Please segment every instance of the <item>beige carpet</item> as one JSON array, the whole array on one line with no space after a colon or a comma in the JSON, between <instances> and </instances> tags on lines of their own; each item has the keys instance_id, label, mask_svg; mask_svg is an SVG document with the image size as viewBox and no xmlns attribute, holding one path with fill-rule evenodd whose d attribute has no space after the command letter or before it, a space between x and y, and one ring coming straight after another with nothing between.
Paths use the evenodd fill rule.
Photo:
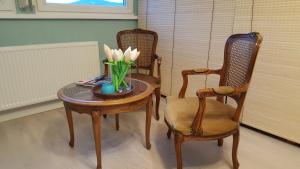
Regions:
<instances>
[{"instance_id":1,"label":"beige carpet","mask_svg":"<svg viewBox=\"0 0 300 169\"><path fill-rule=\"evenodd\" d=\"M88 115L80 115L74 112L75 141L75 146L73 150L68 145L69 136L65 114L63 109L58 109L26 117L4 122L0 124L0 169L94 169L96 165L91 119ZM139 112L120 114L120 131L115 131L114 120L113 116L103 119L102 134L102 160L104 169L172 169L176 168L176 163L174 151L173 140L166 139L166 133L167 129L162 119L158 122L152 118L151 137L152 149L149 151L144 148L144 137L145 115L144 110ZM290 145L247 129L242 128L239 152L240 169L300 169L300 148ZM183 145L183 157L185 169L228 169L232 168L231 157L231 148L232 138L230 137L225 140L223 148L218 147L216 141L206 142L188 142ZM164 100L161 105L164 107Z\"/></svg>"}]
</instances>

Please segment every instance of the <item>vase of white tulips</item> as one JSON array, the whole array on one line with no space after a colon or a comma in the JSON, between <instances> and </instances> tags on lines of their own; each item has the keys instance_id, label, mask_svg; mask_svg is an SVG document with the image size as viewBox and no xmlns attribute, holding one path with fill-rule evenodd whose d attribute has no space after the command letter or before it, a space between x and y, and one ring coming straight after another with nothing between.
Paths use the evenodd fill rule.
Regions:
<instances>
[{"instance_id":1,"label":"vase of white tulips","mask_svg":"<svg viewBox=\"0 0 300 169\"><path fill-rule=\"evenodd\" d=\"M131 50L131 46L124 52L120 49L112 49L106 45L104 43L104 51L106 55L107 60L106 64L110 65L111 71L111 75L112 83L114 87L116 92L119 92L121 88L125 88L127 89L129 87L125 80L128 71L135 62L135 61L138 57L140 53L137 49Z\"/></svg>"}]
</instances>

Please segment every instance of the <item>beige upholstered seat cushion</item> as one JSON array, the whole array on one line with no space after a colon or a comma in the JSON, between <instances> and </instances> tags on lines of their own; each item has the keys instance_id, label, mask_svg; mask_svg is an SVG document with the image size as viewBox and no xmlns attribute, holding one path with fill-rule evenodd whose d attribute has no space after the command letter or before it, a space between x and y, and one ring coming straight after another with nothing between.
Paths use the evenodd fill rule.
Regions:
<instances>
[{"instance_id":1,"label":"beige upholstered seat cushion","mask_svg":"<svg viewBox=\"0 0 300 169\"><path fill-rule=\"evenodd\" d=\"M165 117L166 121L170 124L172 128L181 133L185 135L190 135L192 131L192 123L198 110L199 101L197 97L178 98L176 97L167 97L167 105L165 113ZM202 125L203 132L203 136L211 136L220 134L232 131L238 127L238 123L232 120L232 118L235 112L235 109L229 105L221 103L215 100L207 99L205 113Z\"/></svg>"}]
</instances>

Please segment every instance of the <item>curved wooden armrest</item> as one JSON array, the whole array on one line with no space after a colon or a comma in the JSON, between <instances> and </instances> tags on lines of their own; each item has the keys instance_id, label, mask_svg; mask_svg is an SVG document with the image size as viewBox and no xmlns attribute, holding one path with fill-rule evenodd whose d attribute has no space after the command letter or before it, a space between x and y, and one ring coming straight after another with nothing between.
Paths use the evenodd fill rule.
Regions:
<instances>
[{"instance_id":1,"label":"curved wooden armrest","mask_svg":"<svg viewBox=\"0 0 300 169\"><path fill-rule=\"evenodd\" d=\"M207 97L224 96L229 96L238 95L242 93L247 91L248 89L248 84L241 87L233 88L235 87L225 86L220 86L215 88L211 88L199 89L197 92L197 96L200 98Z\"/></svg>"},{"instance_id":2,"label":"curved wooden armrest","mask_svg":"<svg viewBox=\"0 0 300 169\"><path fill-rule=\"evenodd\" d=\"M107 57L106 59L103 59L102 62L104 65L104 75L107 76L108 76L108 74L109 68L107 64L104 63L108 62L108 61Z\"/></svg>"},{"instance_id":3,"label":"curved wooden armrest","mask_svg":"<svg viewBox=\"0 0 300 169\"><path fill-rule=\"evenodd\" d=\"M196 69L183 70L182 73L183 76L190 75L203 75L216 74L220 75L222 70L223 69L211 70L213 69L203 68L194 68Z\"/></svg>"},{"instance_id":4,"label":"curved wooden armrest","mask_svg":"<svg viewBox=\"0 0 300 169\"><path fill-rule=\"evenodd\" d=\"M159 82L160 84L161 80L161 67L160 69L161 65L162 58L156 54L154 55L156 60L157 60L157 74Z\"/></svg>"},{"instance_id":5,"label":"curved wooden armrest","mask_svg":"<svg viewBox=\"0 0 300 169\"><path fill-rule=\"evenodd\" d=\"M194 136L195 135L200 135L202 134L202 130L201 125L202 127L202 122L206 106L206 97L224 96L228 96L239 95L242 93L247 92L248 86L248 84L241 87L234 88L229 86L221 86L214 88L210 88L200 89L197 91L197 95L199 100L199 104L198 111L196 115L192 124L192 128Z\"/></svg>"},{"instance_id":6,"label":"curved wooden armrest","mask_svg":"<svg viewBox=\"0 0 300 169\"><path fill-rule=\"evenodd\" d=\"M203 68L198 68L194 69L184 70L182 72L183 81L183 84L179 94L179 98L183 98L185 97L185 93L188 85L188 75L203 75L216 74L220 75L222 71L222 69L212 70L213 69Z\"/></svg>"},{"instance_id":7,"label":"curved wooden armrest","mask_svg":"<svg viewBox=\"0 0 300 169\"><path fill-rule=\"evenodd\" d=\"M157 59L157 61L160 65L162 58L163 57L161 57L156 54L154 54L155 59Z\"/></svg>"},{"instance_id":8,"label":"curved wooden armrest","mask_svg":"<svg viewBox=\"0 0 300 169\"><path fill-rule=\"evenodd\" d=\"M107 58L103 59L102 62L103 64L109 61L108 60Z\"/></svg>"}]
</instances>

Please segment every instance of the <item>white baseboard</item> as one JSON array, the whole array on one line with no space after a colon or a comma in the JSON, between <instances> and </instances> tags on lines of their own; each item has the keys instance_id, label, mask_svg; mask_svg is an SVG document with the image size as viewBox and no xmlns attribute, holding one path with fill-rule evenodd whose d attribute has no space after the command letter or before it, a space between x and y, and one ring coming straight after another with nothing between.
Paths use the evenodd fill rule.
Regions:
<instances>
[{"instance_id":1,"label":"white baseboard","mask_svg":"<svg viewBox=\"0 0 300 169\"><path fill-rule=\"evenodd\" d=\"M62 102L58 100L53 100L55 101L44 102L46 103L41 103L24 107L20 108L3 111L0 111L0 123L6 121L22 117L39 113L54 109L60 108L64 106L63 105Z\"/></svg>"}]
</instances>

